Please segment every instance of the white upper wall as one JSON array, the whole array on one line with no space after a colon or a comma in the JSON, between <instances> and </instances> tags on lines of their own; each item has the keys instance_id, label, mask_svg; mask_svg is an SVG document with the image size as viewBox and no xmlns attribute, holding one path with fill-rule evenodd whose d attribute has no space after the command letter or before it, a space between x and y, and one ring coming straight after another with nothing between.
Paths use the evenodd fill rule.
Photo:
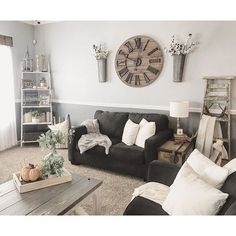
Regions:
<instances>
[{"instance_id":1,"label":"white upper wall","mask_svg":"<svg viewBox=\"0 0 236 236\"><path fill-rule=\"evenodd\" d=\"M17 21L0 21L0 33L1 35L5 35L13 37L12 57L13 59L14 78L15 92L15 97L16 99L20 99L20 80L21 76L20 71L21 73L20 65L23 58L25 54L27 46L28 44L30 55L33 56L34 54L34 48L32 43L34 36L34 26L30 25Z\"/></svg>"},{"instance_id":2,"label":"white upper wall","mask_svg":"<svg viewBox=\"0 0 236 236\"><path fill-rule=\"evenodd\" d=\"M91 22L79 21L75 22L62 22L53 24L43 25L35 27L35 37L38 42L36 46L37 53L42 53L49 54L51 58L51 67L55 93L54 97L64 101L79 102L93 102L123 104L163 106L169 106L169 101L176 100L189 100L191 103L191 107L200 107L204 96L205 83L202 79L203 76L210 75L236 75L236 22L208 22L204 21L196 22L192 21L170 22L137 22L113 22L109 21L101 22L89 21ZM176 35L184 40L188 33L192 33L195 39L197 39L200 43L199 47L192 53L188 55L185 67L184 81L181 83L174 83L172 78L173 70L173 59L169 54L165 54L165 58L164 67L158 79L149 86L141 88L134 88L126 86L118 77L115 71L114 61L115 55L119 47L127 38L140 34L149 36L154 38L163 48L169 44L171 35ZM101 43L105 44L108 49L112 51L108 59L108 83L98 83L97 66L96 61L93 55L92 45ZM236 109L236 80L233 89L233 109Z\"/></svg>"}]
</instances>

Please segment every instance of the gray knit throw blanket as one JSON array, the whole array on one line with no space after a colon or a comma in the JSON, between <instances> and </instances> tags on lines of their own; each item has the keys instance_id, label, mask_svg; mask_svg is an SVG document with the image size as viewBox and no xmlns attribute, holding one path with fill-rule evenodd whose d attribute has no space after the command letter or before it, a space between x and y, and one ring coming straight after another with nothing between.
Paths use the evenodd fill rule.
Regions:
<instances>
[{"instance_id":1,"label":"gray knit throw blanket","mask_svg":"<svg viewBox=\"0 0 236 236\"><path fill-rule=\"evenodd\" d=\"M98 133L90 133L88 134L82 135L78 142L78 146L80 151L80 154L82 154L86 151L92 148L97 145L102 146L105 148L105 152L107 156L109 153L109 149L112 144L112 143L108 136Z\"/></svg>"}]
</instances>

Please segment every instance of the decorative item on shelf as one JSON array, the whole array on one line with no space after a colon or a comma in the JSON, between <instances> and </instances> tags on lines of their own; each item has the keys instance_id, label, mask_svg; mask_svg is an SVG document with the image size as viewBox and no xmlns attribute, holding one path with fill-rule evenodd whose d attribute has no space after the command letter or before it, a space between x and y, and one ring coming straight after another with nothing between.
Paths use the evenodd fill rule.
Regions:
<instances>
[{"instance_id":1,"label":"decorative item on shelf","mask_svg":"<svg viewBox=\"0 0 236 236\"><path fill-rule=\"evenodd\" d=\"M42 112L40 115L40 122L46 122L46 116L45 112Z\"/></svg>"},{"instance_id":2,"label":"decorative item on shelf","mask_svg":"<svg viewBox=\"0 0 236 236\"><path fill-rule=\"evenodd\" d=\"M45 77L42 77L40 80L40 84L39 84L41 88L46 88L47 86Z\"/></svg>"},{"instance_id":3,"label":"decorative item on shelf","mask_svg":"<svg viewBox=\"0 0 236 236\"><path fill-rule=\"evenodd\" d=\"M23 101L23 105L28 106L40 105L39 104L38 92L36 91L25 91Z\"/></svg>"},{"instance_id":4,"label":"decorative item on shelf","mask_svg":"<svg viewBox=\"0 0 236 236\"><path fill-rule=\"evenodd\" d=\"M40 70L40 64L39 55L37 55L35 56L36 60L36 71L39 72Z\"/></svg>"},{"instance_id":5,"label":"decorative item on shelf","mask_svg":"<svg viewBox=\"0 0 236 236\"><path fill-rule=\"evenodd\" d=\"M44 94L40 94L39 101L39 105L49 105L50 101L50 99L49 95Z\"/></svg>"},{"instance_id":6,"label":"decorative item on shelf","mask_svg":"<svg viewBox=\"0 0 236 236\"><path fill-rule=\"evenodd\" d=\"M46 122L51 122L51 113L50 112L46 112Z\"/></svg>"},{"instance_id":7,"label":"decorative item on shelf","mask_svg":"<svg viewBox=\"0 0 236 236\"><path fill-rule=\"evenodd\" d=\"M32 123L40 123L40 112L37 110L33 110L35 111L31 111L32 119Z\"/></svg>"},{"instance_id":8,"label":"decorative item on shelf","mask_svg":"<svg viewBox=\"0 0 236 236\"><path fill-rule=\"evenodd\" d=\"M47 72L48 70L47 60L46 55L36 55L36 65L35 65L37 73L38 72Z\"/></svg>"},{"instance_id":9,"label":"decorative item on shelf","mask_svg":"<svg viewBox=\"0 0 236 236\"><path fill-rule=\"evenodd\" d=\"M97 60L98 68L98 72L99 82L106 82L107 80L106 75L107 65L106 67L107 62L107 58L109 54L109 51L106 49L100 44L99 46L93 45L94 53L94 55Z\"/></svg>"},{"instance_id":10,"label":"decorative item on shelf","mask_svg":"<svg viewBox=\"0 0 236 236\"><path fill-rule=\"evenodd\" d=\"M178 136L179 139L179 136L184 135L183 130L184 129L180 128L180 118L185 118L189 116L189 102L187 101L178 101L180 102L174 101L176 102L170 102L170 116L173 117L177 118L177 131L176 133Z\"/></svg>"},{"instance_id":11,"label":"decorative item on shelf","mask_svg":"<svg viewBox=\"0 0 236 236\"><path fill-rule=\"evenodd\" d=\"M42 72L47 72L48 70L48 64L46 55L41 55L42 68Z\"/></svg>"},{"instance_id":12,"label":"decorative item on shelf","mask_svg":"<svg viewBox=\"0 0 236 236\"><path fill-rule=\"evenodd\" d=\"M24 59L23 58L22 67L22 71L28 72L32 72L33 70L33 60L34 59L30 58L28 47L27 48Z\"/></svg>"},{"instance_id":13,"label":"decorative item on shelf","mask_svg":"<svg viewBox=\"0 0 236 236\"><path fill-rule=\"evenodd\" d=\"M32 121L32 116L31 112L27 112L25 113L24 114L24 123L31 123Z\"/></svg>"},{"instance_id":14,"label":"decorative item on shelf","mask_svg":"<svg viewBox=\"0 0 236 236\"><path fill-rule=\"evenodd\" d=\"M31 80L24 80L23 83L23 88L25 89L29 88L33 88L34 86L34 82Z\"/></svg>"},{"instance_id":15,"label":"decorative item on shelf","mask_svg":"<svg viewBox=\"0 0 236 236\"><path fill-rule=\"evenodd\" d=\"M174 34L172 37L171 42L168 48L165 48L165 51L169 53L173 56L173 74L174 82L182 82L182 80L186 55L193 51L195 47L200 43L196 41L196 42L191 41L192 35L193 34L189 34L186 40L182 43L176 42Z\"/></svg>"}]
</instances>

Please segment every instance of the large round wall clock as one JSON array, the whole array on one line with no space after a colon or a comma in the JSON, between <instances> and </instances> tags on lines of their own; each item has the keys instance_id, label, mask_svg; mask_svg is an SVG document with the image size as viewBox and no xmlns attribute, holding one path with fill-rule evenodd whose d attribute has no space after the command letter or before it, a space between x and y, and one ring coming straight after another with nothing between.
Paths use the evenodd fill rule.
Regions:
<instances>
[{"instance_id":1,"label":"large round wall clock","mask_svg":"<svg viewBox=\"0 0 236 236\"><path fill-rule=\"evenodd\" d=\"M161 72L163 65L164 60L162 51L160 45L153 39L147 36L138 35L130 38L123 43L118 50L115 59L115 66L117 74L119 77L126 85L134 87L141 87L146 86L150 84L157 79Z\"/></svg>"}]
</instances>

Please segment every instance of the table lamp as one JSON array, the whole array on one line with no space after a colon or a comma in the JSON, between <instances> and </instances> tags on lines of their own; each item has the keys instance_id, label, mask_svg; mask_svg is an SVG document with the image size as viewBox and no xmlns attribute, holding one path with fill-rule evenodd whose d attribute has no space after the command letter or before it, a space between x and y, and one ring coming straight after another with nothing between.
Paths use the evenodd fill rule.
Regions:
<instances>
[{"instance_id":1,"label":"table lamp","mask_svg":"<svg viewBox=\"0 0 236 236\"><path fill-rule=\"evenodd\" d=\"M170 116L173 117L177 118L177 135L183 135L183 129L180 128L180 118L185 118L189 116L189 102L187 101L173 101L175 102L170 102Z\"/></svg>"}]
</instances>

